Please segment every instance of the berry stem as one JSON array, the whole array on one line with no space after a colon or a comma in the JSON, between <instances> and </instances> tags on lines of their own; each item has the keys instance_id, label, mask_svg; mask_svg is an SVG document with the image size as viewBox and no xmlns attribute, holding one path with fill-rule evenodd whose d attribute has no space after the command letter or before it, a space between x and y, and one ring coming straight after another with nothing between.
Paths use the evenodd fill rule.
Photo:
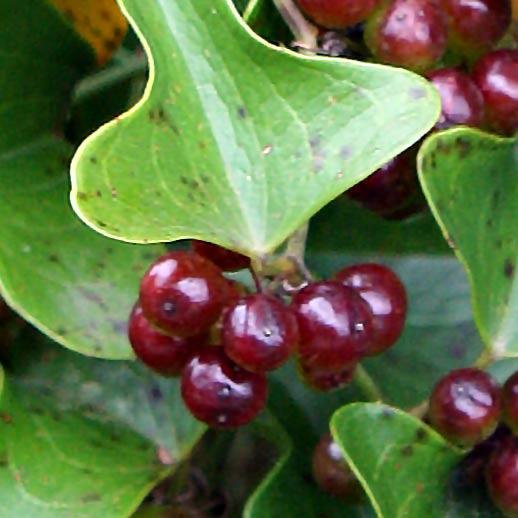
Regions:
<instances>
[{"instance_id":1,"label":"berry stem","mask_svg":"<svg viewBox=\"0 0 518 518\"><path fill-rule=\"evenodd\" d=\"M295 4L293 0L272 0L281 16L295 37L297 45L310 52L317 47L317 42L318 28L307 20Z\"/></svg>"},{"instance_id":2,"label":"berry stem","mask_svg":"<svg viewBox=\"0 0 518 518\"><path fill-rule=\"evenodd\" d=\"M483 370L487 369L497 358L493 355L491 351L487 349L483 349L483 350L479 356L473 364L473 367Z\"/></svg>"},{"instance_id":3,"label":"berry stem","mask_svg":"<svg viewBox=\"0 0 518 518\"><path fill-rule=\"evenodd\" d=\"M356 368L353 380L358 387L368 399L370 401L376 402L383 401L384 398L380 389L375 382L362 365L358 365Z\"/></svg>"},{"instance_id":4,"label":"berry stem","mask_svg":"<svg viewBox=\"0 0 518 518\"><path fill-rule=\"evenodd\" d=\"M260 277L252 266L249 268L251 275L255 285L256 291L258 293L262 293L263 291L262 285Z\"/></svg>"}]
</instances>

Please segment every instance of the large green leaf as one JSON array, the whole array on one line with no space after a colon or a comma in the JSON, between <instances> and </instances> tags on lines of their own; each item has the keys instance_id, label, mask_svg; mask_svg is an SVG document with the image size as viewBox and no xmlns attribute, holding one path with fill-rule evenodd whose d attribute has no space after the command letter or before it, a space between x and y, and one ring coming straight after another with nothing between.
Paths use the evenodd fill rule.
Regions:
<instances>
[{"instance_id":1,"label":"large green leaf","mask_svg":"<svg viewBox=\"0 0 518 518\"><path fill-rule=\"evenodd\" d=\"M486 344L497 357L518 355L518 272L517 268L518 250L518 235L516 221L518 210L518 140L500 138L469 129L455 129L434 136L427 140L421 150L419 160L421 182L433 212L443 231L444 235L466 267L471 283L475 319Z\"/></svg>"},{"instance_id":2,"label":"large green leaf","mask_svg":"<svg viewBox=\"0 0 518 518\"><path fill-rule=\"evenodd\" d=\"M0 436L0 515L9 518L35 515L43 518L103 516L117 518L129 516L153 486L176 467L199 439L205 429L186 412L180 401L177 381L160 379L132 362L113 362L89 359L50 344L42 343L42 336L32 332L20 339L6 394L1 405Z\"/></svg>"},{"instance_id":3,"label":"large green leaf","mask_svg":"<svg viewBox=\"0 0 518 518\"><path fill-rule=\"evenodd\" d=\"M62 412L55 409L51 400L41 396L36 399L26 396L23 391L9 390L4 392L1 408L3 418L0 422L0 449L2 456L0 467L0 515L9 518L28 516L37 516L43 518L88 517L97 516L118 518L129 516L152 486L166 474L167 470L158 462L153 445L132 432L86 416L79 412Z\"/></svg>"},{"instance_id":4,"label":"large green leaf","mask_svg":"<svg viewBox=\"0 0 518 518\"><path fill-rule=\"evenodd\" d=\"M123 0L121 4L144 40L150 63L150 80L142 101L127 114L106 125L83 143L72 164L72 202L76 211L85 222L103 234L130 242L155 242L197 237L258 256L272 250L326 203L417 140L433 124L438 112L438 98L425 80L403 70L357 62L303 56L270 45L260 39L243 23L230 0L153 0L143 4L135 0Z\"/></svg>"},{"instance_id":5,"label":"large green leaf","mask_svg":"<svg viewBox=\"0 0 518 518\"><path fill-rule=\"evenodd\" d=\"M180 393L179 380L160 377L137 362L100 360L89 358L61 348L44 339L42 335L33 333L21 336L14 349L18 349L11 372L11 382L35 399L41 394L53 399L55 407L63 411L80 411L90 415L107 418L127 427L153 442L156 446L166 450L173 463L181 461L199 439L206 427L194 419L184 406Z\"/></svg>"},{"instance_id":6,"label":"large green leaf","mask_svg":"<svg viewBox=\"0 0 518 518\"><path fill-rule=\"evenodd\" d=\"M67 168L72 152L71 148L52 134L62 126L72 86L85 72L93 59L92 51L83 43L57 11L42 0L21 3L14 0L1 0L2 23L0 27L0 38L3 43L0 59L2 70L0 108L0 218L0 288L4 297L21 315L59 342L70 348L90 355L111 358L131 358L132 353L126 338L126 321L137 292L139 278L151 260L160 253L162 247L139 247L126 245L103 238L80 223L69 206Z\"/></svg>"},{"instance_id":7,"label":"large green leaf","mask_svg":"<svg viewBox=\"0 0 518 518\"><path fill-rule=\"evenodd\" d=\"M19 313L58 342L74 350L93 356L111 358L129 358L133 356L126 334L126 324L131 307L138 294L139 279L149 264L161 251L162 247L145 247L120 243L100 236L85 226L77 219L67 203L68 184L64 168L70 154L69 146L49 136L18 152L0 155L0 194L2 201L0 208L1 235L0 246L0 286L4 297Z\"/></svg>"},{"instance_id":8,"label":"large green leaf","mask_svg":"<svg viewBox=\"0 0 518 518\"><path fill-rule=\"evenodd\" d=\"M379 517L392 518L402 516L415 517L444 518L447 509L446 498L448 483L452 470L462 457L462 453L450 446L435 432L418 420L396 409L381 404L353 404L341 409L333 416L331 427L334 438L341 446L346 458L365 488Z\"/></svg>"}]
</instances>

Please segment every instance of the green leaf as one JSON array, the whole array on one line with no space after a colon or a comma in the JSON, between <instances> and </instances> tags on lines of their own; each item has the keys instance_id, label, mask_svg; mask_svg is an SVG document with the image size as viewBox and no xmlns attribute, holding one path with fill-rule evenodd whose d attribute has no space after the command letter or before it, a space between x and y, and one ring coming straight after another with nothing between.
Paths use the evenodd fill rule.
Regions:
<instances>
[{"instance_id":1,"label":"green leaf","mask_svg":"<svg viewBox=\"0 0 518 518\"><path fill-rule=\"evenodd\" d=\"M465 267L470 278L475 319L485 343L497 357L518 355L518 276L516 264L518 257L518 233L516 229L516 216L518 212L518 183L516 179L518 168L518 140L498 138L475 130L459 128L435 135L427 140L421 150L419 158L420 179L431 208L446 238Z\"/></svg>"},{"instance_id":2,"label":"green leaf","mask_svg":"<svg viewBox=\"0 0 518 518\"><path fill-rule=\"evenodd\" d=\"M205 427L193 419L181 404L177 380L166 380L152 374L133 362L113 362L86 358L46 342L40 334L30 330L21 338L15 349L14 368L9 374L8 388L1 405L0 436L0 516L36 516L43 518L107 516L117 518L129 516L152 487L173 470L189 452L204 432Z\"/></svg>"},{"instance_id":3,"label":"green leaf","mask_svg":"<svg viewBox=\"0 0 518 518\"><path fill-rule=\"evenodd\" d=\"M393 518L399 516L441 518L447 515L445 499L450 473L462 457L462 453L450 446L435 432L418 420L409 415L388 406L377 404L353 404L345 407L336 412L331 421L332 435L341 447L347 460L365 488L379 517Z\"/></svg>"},{"instance_id":4,"label":"green leaf","mask_svg":"<svg viewBox=\"0 0 518 518\"><path fill-rule=\"evenodd\" d=\"M133 354L128 342L126 332L128 315L138 294L139 279L151 261L163 251L162 247L144 247L126 244L107 239L90 230L77 219L67 203L68 184L64 169L70 155L69 146L49 136L17 152L0 154L0 195L3 201L0 207L1 236L0 245L0 285L3 296L22 316L60 343L71 349L93 356L117 359L132 358Z\"/></svg>"},{"instance_id":5,"label":"green leaf","mask_svg":"<svg viewBox=\"0 0 518 518\"><path fill-rule=\"evenodd\" d=\"M99 236L80 223L69 206L67 172L72 149L52 134L63 123L71 90L76 82L94 62L93 53L56 10L42 0L27 2L0 0L2 19L0 38L3 43L0 61L4 77L0 102L0 193L1 199L0 288L4 297L21 315L57 341L72 349L91 355L110 358L129 358L133 356L125 335L127 317L137 293L139 277L153 258L161 252L161 247L142 248L115 243Z\"/></svg>"},{"instance_id":6,"label":"green leaf","mask_svg":"<svg viewBox=\"0 0 518 518\"><path fill-rule=\"evenodd\" d=\"M438 115L438 96L423 78L399 69L344 60L302 56L261 41L243 22L229 0L148 1L126 0L121 2L145 43L151 65L150 80L142 101L128 113L100 129L80 146L72 164L72 204L82 219L100 233L132 243L170 241L188 237L204 239L257 256L271 251L325 204L417 140L429 129Z\"/></svg>"},{"instance_id":7,"label":"green leaf","mask_svg":"<svg viewBox=\"0 0 518 518\"><path fill-rule=\"evenodd\" d=\"M14 368L11 373L12 383L37 400L40 393L52 398L54 406L63 411L80 411L86 414L109 419L129 428L165 450L174 464L182 460L204 433L206 427L194 419L186 409L181 398L179 380L161 377L153 373L138 362L98 360L67 351L44 339L43 335L34 333L23 334L15 346Z\"/></svg>"}]
</instances>

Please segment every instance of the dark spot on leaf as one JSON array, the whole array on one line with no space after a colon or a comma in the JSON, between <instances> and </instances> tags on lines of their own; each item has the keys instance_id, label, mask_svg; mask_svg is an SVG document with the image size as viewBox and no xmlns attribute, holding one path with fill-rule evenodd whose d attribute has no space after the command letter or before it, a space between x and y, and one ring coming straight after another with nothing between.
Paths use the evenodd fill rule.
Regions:
<instances>
[{"instance_id":1,"label":"dark spot on leaf","mask_svg":"<svg viewBox=\"0 0 518 518\"><path fill-rule=\"evenodd\" d=\"M104 20L109 21L111 19L110 14L109 12L103 9L100 11L100 15Z\"/></svg>"},{"instance_id":2,"label":"dark spot on leaf","mask_svg":"<svg viewBox=\"0 0 518 518\"><path fill-rule=\"evenodd\" d=\"M422 88L417 87L413 87L409 89L409 97L413 100L418 100L423 98L426 97L426 91Z\"/></svg>"},{"instance_id":3,"label":"dark spot on leaf","mask_svg":"<svg viewBox=\"0 0 518 518\"><path fill-rule=\"evenodd\" d=\"M111 326L114 332L118 334L123 334L124 336L127 332L127 321L125 320L123 321L113 321L111 322Z\"/></svg>"},{"instance_id":4,"label":"dark spot on leaf","mask_svg":"<svg viewBox=\"0 0 518 518\"><path fill-rule=\"evenodd\" d=\"M346 145L345 145L341 147L339 153L340 158L344 160L348 159L352 154L352 151L350 147Z\"/></svg>"},{"instance_id":5,"label":"dark spot on leaf","mask_svg":"<svg viewBox=\"0 0 518 518\"><path fill-rule=\"evenodd\" d=\"M424 489L424 484L422 483L417 483L415 488L417 493L422 493Z\"/></svg>"},{"instance_id":6,"label":"dark spot on leaf","mask_svg":"<svg viewBox=\"0 0 518 518\"><path fill-rule=\"evenodd\" d=\"M184 176L181 176L180 178L180 182L185 185L188 185L189 184L189 180Z\"/></svg>"},{"instance_id":7,"label":"dark spot on leaf","mask_svg":"<svg viewBox=\"0 0 518 518\"><path fill-rule=\"evenodd\" d=\"M202 182L204 183L208 183L210 182L210 178L209 177L205 175L201 175L201 177L200 177Z\"/></svg>"},{"instance_id":8,"label":"dark spot on leaf","mask_svg":"<svg viewBox=\"0 0 518 518\"><path fill-rule=\"evenodd\" d=\"M57 255L53 254L52 254L48 256L48 260L51 262L55 263L59 263L59 257Z\"/></svg>"},{"instance_id":9,"label":"dark spot on leaf","mask_svg":"<svg viewBox=\"0 0 518 518\"><path fill-rule=\"evenodd\" d=\"M155 402L161 401L163 398L163 394L161 390L158 386L153 386L150 391L150 395L151 399Z\"/></svg>"},{"instance_id":10,"label":"dark spot on leaf","mask_svg":"<svg viewBox=\"0 0 518 518\"><path fill-rule=\"evenodd\" d=\"M383 407L381 414L383 418L388 419L394 418L395 412L393 409L385 407Z\"/></svg>"},{"instance_id":11,"label":"dark spot on leaf","mask_svg":"<svg viewBox=\"0 0 518 518\"><path fill-rule=\"evenodd\" d=\"M310 146L313 152L317 152L319 150L321 142L321 138L320 135L316 135L312 137L311 137L309 141Z\"/></svg>"},{"instance_id":12,"label":"dark spot on leaf","mask_svg":"<svg viewBox=\"0 0 518 518\"><path fill-rule=\"evenodd\" d=\"M118 194L117 188L113 187L112 186L111 193L112 198L117 198Z\"/></svg>"},{"instance_id":13,"label":"dark spot on leaf","mask_svg":"<svg viewBox=\"0 0 518 518\"><path fill-rule=\"evenodd\" d=\"M83 201L87 199L87 197L86 193L82 192L78 192L77 197L78 195L78 199L83 200Z\"/></svg>"},{"instance_id":14,"label":"dark spot on leaf","mask_svg":"<svg viewBox=\"0 0 518 518\"><path fill-rule=\"evenodd\" d=\"M104 301L101 295L96 291L83 287L79 287L78 290L84 298L98 305L102 310L108 310L108 305Z\"/></svg>"},{"instance_id":15,"label":"dark spot on leaf","mask_svg":"<svg viewBox=\"0 0 518 518\"><path fill-rule=\"evenodd\" d=\"M88 493L80 497L81 502L86 503L97 502L101 500L101 498L100 494L96 493Z\"/></svg>"},{"instance_id":16,"label":"dark spot on leaf","mask_svg":"<svg viewBox=\"0 0 518 518\"><path fill-rule=\"evenodd\" d=\"M420 428L416 431L415 438L416 442L424 442L427 440L428 436L425 430L421 428Z\"/></svg>"},{"instance_id":17,"label":"dark spot on leaf","mask_svg":"<svg viewBox=\"0 0 518 518\"><path fill-rule=\"evenodd\" d=\"M102 221L98 220L96 220L96 223L102 228L106 228L107 226L107 224Z\"/></svg>"},{"instance_id":18,"label":"dark spot on leaf","mask_svg":"<svg viewBox=\"0 0 518 518\"><path fill-rule=\"evenodd\" d=\"M455 140L455 144L458 149L460 159L461 158L465 158L469 153L471 149L471 145L469 141L466 139L462 137L457 137Z\"/></svg>"},{"instance_id":19,"label":"dark spot on leaf","mask_svg":"<svg viewBox=\"0 0 518 518\"><path fill-rule=\"evenodd\" d=\"M89 156L89 161L93 164L97 164L98 161L96 157L95 156L91 156L90 158Z\"/></svg>"},{"instance_id":20,"label":"dark spot on leaf","mask_svg":"<svg viewBox=\"0 0 518 518\"><path fill-rule=\"evenodd\" d=\"M6 457L2 456L1 458L0 456L0 467L4 468L5 467L8 465L8 462Z\"/></svg>"},{"instance_id":21,"label":"dark spot on leaf","mask_svg":"<svg viewBox=\"0 0 518 518\"><path fill-rule=\"evenodd\" d=\"M180 131L176 125L175 125L162 106L157 106L149 111L148 115L151 122L159 126L163 126L171 129L174 133L178 135Z\"/></svg>"},{"instance_id":22,"label":"dark spot on leaf","mask_svg":"<svg viewBox=\"0 0 518 518\"><path fill-rule=\"evenodd\" d=\"M407 445L401 448L401 454L406 457L412 456L414 451L412 445Z\"/></svg>"},{"instance_id":23,"label":"dark spot on leaf","mask_svg":"<svg viewBox=\"0 0 518 518\"><path fill-rule=\"evenodd\" d=\"M97 190L95 194L97 196L95 197L101 198L102 196L102 192L99 190Z\"/></svg>"},{"instance_id":24,"label":"dark spot on leaf","mask_svg":"<svg viewBox=\"0 0 518 518\"><path fill-rule=\"evenodd\" d=\"M119 39L123 36L123 32L121 28L119 27L115 27L113 31L113 34L114 38Z\"/></svg>"},{"instance_id":25,"label":"dark spot on leaf","mask_svg":"<svg viewBox=\"0 0 518 518\"><path fill-rule=\"evenodd\" d=\"M500 249L503 247L503 243L502 239L498 238L499 239L496 239L495 243L497 248Z\"/></svg>"},{"instance_id":26,"label":"dark spot on leaf","mask_svg":"<svg viewBox=\"0 0 518 518\"><path fill-rule=\"evenodd\" d=\"M120 442L121 438L121 435L116 432L112 431L109 436L110 440L115 443L116 443Z\"/></svg>"},{"instance_id":27,"label":"dark spot on leaf","mask_svg":"<svg viewBox=\"0 0 518 518\"><path fill-rule=\"evenodd\" d=\"M448 144L443 140L439 140L436 146L437 147L437 151L442 154L449 154L451 150L451 146Z\"/></svg>"},{"instance_id":28,"label":"dark spot on leaf","mask_svg":"<svg viewBox=\"0 0 518 518\"><path fill-rule=\"evenodd\" d=\"M1 412L0 415L0 419L6 424L11 424L12 422L12 416L9 414L5 412Z\"/></svg>"},{"instance_id":29,"label":"dark spot on leaf","mask_svg":"<svg viewBox=\"0 0 518 518\"><path fill-rule=\"evenodd\" d=\"M207 147L207 145L205 141L202 141L198 142L198 145L200 149L206 149Z\"/></svg>"},{"instance_id":30,"label":"dark spot on leaf","mask_svg":"<svg viewBox=\"0 0 518 518\"><path fill-rule=\"evenodd\" d=\"M506 278L511 279L514 277L515 269L515 265L513 260L509 258L506 260L504 264L504 274Z\"/></svg>"},{"instance_id":31,"label":"dark spot on leaf","mask_svg":"<svg viewBox=\"0 0 518 518\"><path fill-rule=\"evenodd\" d=\"M45 411L40 407L33 407L29 409L30 412L37 415L41 416L45 414Z\"/></svg>"},{"instance_id":32,"label":"dark spot on leaf","mask_svg":"<svg viewBox=\"0 0 518 518\"><path fill-rule=\"evenodd\" d=\"M239 106L237 110L238 116L241 119L246 119L248 115L247 112L246 108L243 106Z\"/></svg>"},{"instance_id":33,"label":"dark spot on leaf","mask_svg":"<svg viewBox=\"0 0 518 518\"><path fill-rule=\"evenodd\" d=\"M56 330L57 334L63 336L67 334L67 330L66 329L62 327L58 327Z\"/></svg>"},{"instance_id":34,"label":"dark spot on leaf","mask_svg":"<svg viewBox=\"0 0 518 518\"><path fill-rule=\"evenodd\" d=\"M455 359L460 360L464 358L467 352L467 348L466 343L462 342L458 342L450 345L448 349L449 356Z\"/></svg>"}]
</instances>

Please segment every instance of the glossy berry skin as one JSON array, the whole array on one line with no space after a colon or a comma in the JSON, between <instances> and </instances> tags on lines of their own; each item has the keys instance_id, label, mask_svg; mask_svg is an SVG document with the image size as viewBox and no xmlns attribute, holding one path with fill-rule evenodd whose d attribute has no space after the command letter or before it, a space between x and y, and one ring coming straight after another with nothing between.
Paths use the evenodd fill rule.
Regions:
<instances>
[{"instance_id":1,"label":"glossy berry skin","mask_svg":"<svg viewBox=\"0 0 518 518\"><path fill-rule=\"evenodd\" d=\"M334 372L330 372L309 367L299 361L297 365L297 368L299 376L305 385L314 390L323 392L327 392L344 388L345 387L350 384L354 376L356 365L345 367L342 371Z\"/></svg>"},{"instance_id":2,"label":"glossy berry skin","mask_svg":"<svg viewBox=\"0 0 518 518\"><path fill-rule=\"evenodd\" d=\"M462 446L469 447L481 442L494 432L500 416L501 406L500 388L493 378L488 374L476 368L466 368L452 371L437 383L430 398L429 417L432 426L450 441Z\"/></svg>"},{"instance_id":3,"label":"glossy berry skin","mask_svg":"<svg viewBox=\"0 0 518 518\"><path fill-rule=\"evenodd\" d=\"M379 2L379 0L296 0L296 2L303 13L309 18L322 27L330 29L342 29L355 24L366 19L371 13Z\"/></svg>"},{"instance_id":4,"label":"glossy berry skin","mask_svg":"<svg viewBox=\"0 0 518 518\"><path fill-rule=\"evenodd\" d=\"M447 45L447 25L445 16L435 0L386 0L382 5L368 21L366 26L365 37L367 45L378 61L420 72L428 70L442 57Z\"/></svg>"},{"instance_id":5,"label":"glossy berry skin","mask_svg":"<svg viewBox=\"0 0 518 518\"><path fill-rule=\"evenodd\" d=\"M357 502L363 496L363 491L360 484L352 471L346 462L339 447L333 440L330 434L325 434L321 438L314 451L312 465L313 477L318 486L325 492L331 495L345 500L351 502Z\"/></svg>"},{"instance_id":6,"label":"glossy berry skin","mask_svg":"<svg viewBox=\"0 0 518 518\"><path fill-rule=\"evenodd\" d=\"M493 129L505 135L513 135L518 129L518 50L497 50L487 54L476 63L472 74L475 82L482 93L486 106L486 111L489 122Z\"/></svg>"},{"instance_id":7,"label":"glossy berry skin","mask_svg":"<svg viewBox=\"0 0 518 518\"><path fill-rule=\"evenodd\" d=\"M503 512L505 516L512 517L518 516L518 439L515 437L509 437L493 451L486 469L486 484L491 497L495 505Z\"/></svg>"},{"instance_id":8,"label":"glossy berry skin","mask_svg":"<svg viewBox=\"0 0 518 518\"><path fill-rule=\"evenodd\" d=\"M511 0L441 0L442 7L447 15L449 31L449 44L453 50L471 58L476 57L490 50L503 36L511 22Z\"/></svg>"},{"instance_id":9,"label":"glossy berry skin","mask_svg":"<svg viewBox=\"0 0 518 518\"><path fill-rule=\"evenodd\" d=\"M241 367L252 372L263 373L277 368L288 360L298 343L298 333L297 320L291 309L274 297L263 294L255 294L241 299L225 313L222 336L223 346L228 357Z\"/></svg>"},{"instance_id":10,"label":"glossy berry skin","mask_svg":"<svg viewBox=\"0 0 518 518\"><path fill-rule=\"evenodd\" d=\"M518 372L516 372L508 378L502 388L502 406L503 418L508 427L512 430L515 435L518 435Z\"/></svg>"},{"instance_id":11,"label":"glossy berry skin","mask_svg":"<svg viewBox=\"0 0 518 518\"><path fill-rule=\"evenodd\" d=\"M198 336L187 338L179 338L166 335L150 324L144 315L141 306L137 303L134 307L130 316L128 328L128 335L130 343L138 359L151 369L165 376L179 376L190 357L205 340L204 336Z\"/></svg>"},{"instance_id":12,"label":"glossy berry skin","mask_svg":"<svg viewBox=\"0 0 518 518\"><path fill-rule=\"evenodd\" d=\"M245 425L255 418L264 407L267 395L267 383L265 375L248 372L240 368L227 357L221 347L207 347L191 358L183 370L181 384L182 397L187 407L196 418L214 428L233 428Z\"/></svg>"},{"instance_id":13,"label":"glossy berry skin","mask_svg":"<svg viewBox=\"0 0 518 518\"><path fill-rule=\"evenodd\" d=\"M390 161L361 182L349 189L346 193L348 197L358 202L366 208L386 219L399 219L404 218L416 212L420 207L418 200L420 192L417 176L415 150L412 149L402 153Z\"/></svg>"},{"instance_id":14,"label":"glossy berry skin","mask_svg":"<svg viewBox=\"0 0 518 518\"><path fill-rule=\"evenodd\" d=\"M311 284L296 293L292 300L292 307L297 317L299 332L299 347L298 351L300 359L307 367L330 372L339 372L349 367L353 367L369 347L373 336L372 315L368 304L353 290L344 286L337 282L323 281Z\"/></svg>"},{"instance_id":15,"label":"glossy berry skin","mask_svg":"<svg viewBox=\"0 0 518 518\"><path fill-rule=\"evenodd\" d=\"M231 272L241 270L250 267L250 259L243 255L211 243L197 240L193 240L192 245L193 251L211 261L223 271Z\"/></svg>"},{"instance_id":16,"label":"glossy berry skin","mask_svg":"<svg viewBox=\"0 0 518 518\"><path fill-rule=\"evenodd\" d=\"M140 289L140 301L145 315L153 324L176 336L184 337L204 333L218 319L225 301L227 283L218 267L206 259L192 252L174 251L159 258L149 269L142 279Z\"/></svg>"},{"instance_id":17,"label":"glossy berry skin","mask_svg":"<svg viewBox=\"0 0 518 518\"><path fill-rule=\"evenodd\" d=\"M469 75L459 70L452 68L443 68L427 74L428 78L438 91L440 95L442 108L439 120L434 127L437 129L444 129L458 125L464 125L474 127L482 127L484 122L484 100L481 92Z\"/></svg>"},{"instance_id":18,"label":"glossy berry skin","mask_svg":"<svg viewBox=\"0 0 518 518\"><path fill-rule=\"evenodd\" d=\"M404 326L407 309L407 298L405 288L398 276L390 269L380 264L372 263L365 263L351 266L343 269L336 273L335 279L343 284L355 290L369 304L372 314L373 337L370 348L365 354L371 356L379 354L393 345L399 339Z\"/></svg>"}]
</instances>

